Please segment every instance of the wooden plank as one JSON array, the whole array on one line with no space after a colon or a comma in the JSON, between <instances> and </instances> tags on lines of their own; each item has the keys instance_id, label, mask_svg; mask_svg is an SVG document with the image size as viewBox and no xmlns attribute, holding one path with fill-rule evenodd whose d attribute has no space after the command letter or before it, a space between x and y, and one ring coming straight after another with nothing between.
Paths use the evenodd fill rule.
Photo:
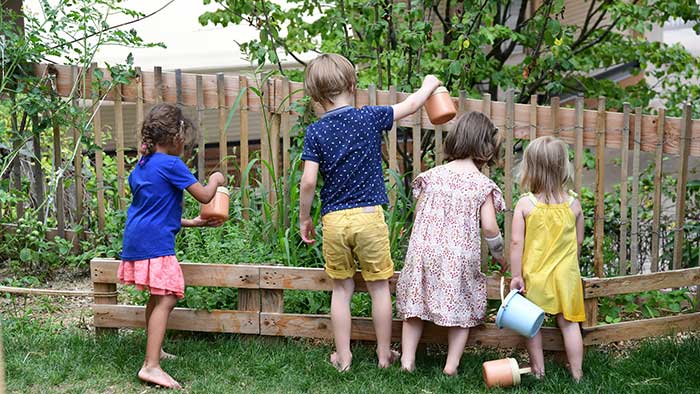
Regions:
<instances>
[{"instance_id":1,"label":"wooden plank","mask_svg":"<svg viewBox=\"0 0 700 394\"><path fill-rule=\"evenodd\" d=\"M688 141L691 126L692 108L687 102L683 108L683 118L680 139L680 153L679 174L677 180L676 205L676 227L674 230L674 246L673 269L676 270L682 267L684 235L684 230L686 203L686 192L688 173L688 151L689 145Z\"/></svg>"},{"instance_id":2,"label":"wooden plank","mask_svg":"<svg viewBox=\"0 0 700 394\"><path fill-rule=\"evenodd\" d=\"M584 299L622 294L636 293L654 290L685 287L700 285L700 267L686 269L637 275L606 278L589 278L584 280L585 284L584 289Z\"/></svg>"},{"instance_id":3,"label":"wooden plank","mask_svg":"<svg viewBox=\"0 0 700 394\"><path fill-rule=\"evenodd\" d=\"M515 110L514 93L514 89L508 89L506 96L507 108L506 117L505 152L504 175L504 194L506 206L504 228L505 256L510 256L510 246L512 230L513 210L513 155L514 133L515 123L514 114Z\"/></svg>"},{"instance_id":4,"label":"wooden plank","mask_svg":"<svg viewBox=\"0 0 700 394\"><path fill-rule=\"evenodd\" d=\"M394 121L392 127L388 135L388 147L389 169L398 174L397 147L397 123ZM390 174L389 179L389 196L390 206L395 206L397 195L396 184L396 180L394 176ZM390 102L393 104L397 102L396 87L393 85L389 87L390 97Z\"/></svg>"},{"instance_id":5,"label":"wooden plank","mask_svg":"<svg viewBox=\"0 0 700 394\"><path fill-rule=\"evenodd\" d=\"M622 136L621 159L620 165L621 169L620 182L620 229L619 252L619 264L618 271L619 275L626 275L627 271L627 249L628 207L627 203L628 185L629 149L630 117L631 111L631 107L629 103L624 103L623 107L624 113L624 118Z\"/></svg>"},{"instance_id":6,"label":"wooden plank","mask_svg":"<svg viewBox=\"0 0 700 394\"><path fill-rule=\"evenodd\" d=\"M98 147L95 151L95 175L97 203L98 228L100 232L104 230L105 226L105 207L103 169L103 151L102 147L103 143L102 134L101 109L102 102L101 97L102 91L97 91L92 95L94 105L93 130L94 144ZM94 63L91 67L92 72L91 74L95 84L99 82L94 73L96 66Z\"/></svg>"},{"instance_id":7,"label":"wooden plank","mask_svg":"<svg viewBox=\"0 0 700 394\"><path fill-rule=\"evenodd\" d=\"M82 171L83 166L82 162L83 156L82 134L78 127L74 125L71 129L73 136L73 140L74 156L73 161L74 171L75 223L78 224L82 223L83 215L84 190ZM77 112L79 105L77 93L83 91L77 87L80 83L79 70L77 66L72 66L71 68L73 81L76 86L76 95L71 104Z\"/></svg>"},{"instance_id":8,"label":"wooden plank","mask_svg":"<svg viewBox=\"0 0 700 394\"><path fill-rule=\"evenodd\" d=\"M219 148L219 166L224 175L228 178L227 157L227 149L226 124L226 116L224 88L224 73L217 73L216 86L218 101L218 120L219 140L218 144Z\"/></svg>"},{"instance_id":9,"label":"wooden plank","mask_svg":"<svg viewBox=\"0 0 700 394\"><path fill-rule=\"evenodd\" d=\"M110 293L115 293L117 289L116 284L112 283L98 283L93 280L93 289L95 292ZM112 306L117 304L117 298L116 294L112 297L103 297L105 296L94 297L93 301L95 305L93 305L93 310L95 310L95 307L100 307L103 305L107 305ZM109 328L98 326L98 324L95 324L95 330L97 335L103 335L109 333L116 334L117 330L113 328ZM95 323L97 323L97 318L95 318ZM145 317L140 320L144 321Z\"/></svg>"},{"instance_id":10,"label":"wooden plank","mask_svg":"<svg viewBox=\"0 0 700 394\"><path fill-rule=\"evenodd\" d=\"M665 123L665 108L659 108L657 126L657 143L655 159L654 191L653 196L652 240L651 243L651 272L657 272L659 267L660 236L661 203L662 187L663 165L663 150Z\"/></svg>"},{"instance_id":11,"label":"wooden plank","mask_svg":"<svg viewBox=\"0 0 700 394\"><path fill-rule=\"evenodd\" d=\"M125 165L124 142L124 127L123 112L121 94L121 85L115 85L114 88L115 96L114 105L115 127L116 149L117 168L118 190L118 206L120 210L124 210L126 205L125 196Z\"/></svg>"},{"instance_id":12,"label":"wooden plank","mask_svg":"<svg viewBox=\"0 0 700 394\"><path fill-rule=\"evenodd\" d=\"M640 164L640 155L642 119L642 108L638 106L635 110L635 114L633 146L632 183L631 217L630 246L631 274L638 274L641 270L641 262L638 257L639 217L638 211L639 209L639 186Z\"/></svg>"},{"instance_id":13,"label":"wooden plank","mask_svg":"<svg viewBox=\"0 0 700 394\"><path fill-rule=\"evenodd\" d=\"M538 96L535 94L530 96L529 126L529 137L530 141L531 141L537 138L537 112Z\"/></svg>"},{"instance_id":14,"label":"wooden plank","mask_svg":"<svg viewBox=\"0 0 700 394\"><path fill-rule=\"evenodd\" d=\"M598 322L598 298L592 298L590 299L584 299L584 306L586 318L586 321L582 323L582 327L593 327L597 326Z\"/></svg>"},{"instance_id":15,"label":"wooden plank","mask_svg":"<svg viewBox=\"0 0 700 394\"><path fill-rule=\"evenodd\" d=\"M155 65L153 75L154 80L153 91L153 95L156 104L163 102L163 84L162 71L162 67Z\"/></svg>"},{"instance_id":16,"label":"wooden plank","mask_svg":"<svg viewBox=\"0 0 700 394\"><path fill-rule=\"evenodd\" d=\"M412 128L412 178L414 179L421 173L422 169L422 117L421 113L423 109L421 107L414 115L414 122Z\"/></svg>"},{"instance_id":17,"label":"wooden plank","mask_svg":"<svg viewBox=\"0 0 700 394\"><path fill-rule=\"evenodd\" d=\"M481 264L481 268L482 272L488 272L488 260L489 254L488 247L482 233L481 245L480 246ZM491 93L484 93L482 99L482 113L490 118L491 114ZM461 90L460 93L460 112L465 111L466 105L466 91L463 95ZM488 165L484 165L481 170L482 173L488 177L490 174L490 169Z\"/></svg>"},{"instance_id":18,"label":"wooden plank","mask_svg":"<svg viewBox=\"0 0 700 394\"><path fill-rule=\"evenodd\" d=\"M260 335L331 339L333 337L329 315L309 315L260 312ZM525 347L525 338L507 329L499 330L492 322L470 329L468 345L484 347ZM376 341L372 320L368 318L352 318L351 338L355 340ZM436 326L431 323L426 323L421 339L421 343L432 343L445 344L447 340L447 328ZM559 329L546 327L542 329L543 339L543 346L545 350L563 350L563 342ZM397 342L401 340L401 320L393 320L392 325L392 341Z\"/></svg>"},{"instance_id":19,"label":"wooden plank","mask_svg":"<svg viewBox=\"0 0 700 394\"><path fill-rule=\"evenodd\" d=\"M241 96L240 107L240 157L240 178L241 186L250 184L246 171L249 161L249 145L248 100L248 79L244 76L239 76L239 84L241 91L245 90L244 94ZM244 192L241 196L242 216L246 221L249 217L249 206L248 193Z\"/></svg>"},{"instance_id":20,"label":"wooden plank","mask_svg":"<svg viewBox=\"0 0 700 394\"><path fill-rule=\"evenodd\" d=\"M41 165L42 152L41 137L42 132L39 126L40 124L38 116L32 116L32 125L33 129L32 142L33 153L32 164L32 171L33 175L32 180L32 192L34 199L36 202L38 220L42 222L45 220L45 214L46 210L43 204L45 203L45 175Z\"/></svg>"},{"instance_id":21,"label":"wooden plank","mask_svg":"<svg viewBox=\"0 0 700 394\"><path fill-rule=\"evenodd\" d=\"M135 67L135 71L136 95L136 125L138 129L140 135L140 129L143 123L145 115L144 110L144 102L143 79L143 74L140 67Z\"/></svg>"},{"instance_id":22,"label":"wooden plank","mask_svg":"<svg viewBox=\"0 0 700 394\"><path fill-rule=\"evenodd\" d=\"M286 77L282 80L281 91L282 91L281 117L282 151L281 149L282 159L282 172L279 176L283 179L283 214L285 228L289 228L290 220L289 216L290 212L290 186L291 148L291 136L290 136L292 124L290 118L290 113L289 109L291 105L290 85L289 81Z\"/></svg>"},{"instance_id":23,"label":"wooden plank","mask_svg":"<svg viewBox=\"0 0 700 394\"><path fill-rule=\"evenodd\" d=\"M273 80L268 80L268 100L270 101L268 107L269 111L268 113L271 120L270 137L270 161L272 168L270 174L270 185L268 197L270 205L273 207L272 215L275 220L278 216L278 210L275 208L278 207L277 189L278 181L280 174L279 170L280 166L280 150L281 118L280 114L276 111L273 100L276 96L276 86L272 84Z\"/></svg>"},{"instance_id":24,"label":"wooden plank","mask_svg":"<svg viewBox=\"0 0 700 394\"><path fill-rule=\"evenodd\" d=\"M168 319L167 328L173 330L226 333L259 334L259 317L258 312L249 311L215 310L210 311L185 308L174 308ZM97 328L111 327L116 328L145 328L145 307L126 305L93 305L94 317L94 323Z\"/></svg>"},{"instance_id":25,"label":"wooden plank","mask_svg":"<svg viewBox=\"0 0 700 394\"><path fill-rule=\"evenodd\" d=\"M178 68L178 69L175 70L176 90L176 104L181 110L184 106L183 98L182 75L182 70Z\"/></svg>"},{"instance_id":26,"label":"wooden plank","mask_svg":"<svg viewBox=\"0 0 700 394\"><path fill-rule=\"evenodd\" d=\"M204 127L204 99L203 82L201 74L196 76L196 93L197 97L196 110L196 118L198 134L197 167L198 178L201 183L206 182L206 165L205 161L206 143L206 131Z\"/></svg>"},{"instance_id":27,"label":"wooden plank","mask_svg":"<svg viewBox=\"0 0 700 394\"><path fill-rule=\"evenodd\" d=\"M435 150L435 165L441 165L444 160L444 156L443 133L443 126L437 125L434 130Z\"/></svg>"},{"instance_id":28,"label":"wooden plank","mask_svg":"<svg viewBox=\"0 0 700 394\"><path fill-rule=\"evenodd\" d=\"M261 294L261 307L260 312L284 313L284 290L274 289L276 290L260 290Z\"/></svg>"},{"instance_id":29,"label":"wooden plank","mask_svg":"<svg viewBox=\"0 0 700 394\"><path fill-rule=\"evenodd\" d=\"M12 150L17 153L14 158L12 164L12 183L19 194L17 195L21 196L23 189L22 180L21 159L20 161L22 147L24 145L20 138L14 140L12 146ZM24 199L20 197L15 202L16 206L16 219L23 218L25 209L24 204Z\"/></svg>"},{"instance_id":30,"label":"wooden plank","mask_svg":"<svg viewBox=\"0 0 700 394\"><path fill-rule=\"evenodd\" d=\"M558 138L560 135L560 124L559 120L560 106L560 97L555 96L551 98L551 125L553 136Z\"/></svg>"},{"instance_id":31,"label":"wooden plank","mask_svg":"<svg viewBox=\"0 0 700 394\"><path fill-rule=\"evenodd\" d=\"M185 284L189 286L230 287L240 288L257 289L259 285L259 266L249 265L215 264L185 263L180 263L181 268L185 279ZM119 260L98 258L90 260L92 282L109 283L118 283L117 272Z\"/></svg>"},{"instance_id":32,"label":"wooden plank","mask_svg":"<svg viewBox=\"0 0 700 394\"><path fill-rule=\"evenodd\" d=\"M601 96L598 100L598 110L596 130L596 184L594 228L594 272L597 277L604 277L603 243L604 219L604 199L605 177L605 144L606 114L605 110L606 104L606 98Z\"/></svg>"},{"instance_id":33,"label":"wooden plank","mask_svg":"<svg viewBox=\"0 0 700 394\"><path fill-rule=\"evenodd\" d=\"M583 163L584 153L583 149L584 135L584 98L582 94L579 94L576 99L575 106L576 113L575 140L575 152L574 161L575 175L574 180L575 184L574 189L577 194L580 198L583 180Z\"/></svg>"},{"instance_id":34,"label":"wooden plank","mask_svg":"<svg viewBox=\"0 0 700 394\"><path fill-rule=\"evenodd\" d=\"M55 185L55 204L57 228L59 237L65 237L65 216L64 203L65 199L64 186L64 181L61 169L62 165L61 142L61 134L59 120L54 116L52 120L53 126L53 162Z\"/></svg>"},{"instance_id":35,"label":"wooden plank","mask_svg":"<svg viewBox=\"0 0 700 394\"><path fill-rule=\"evenodd\" d=\"M695 331L700 324L700 313L691 313L672 316L617 323L599 326L592 328L585 328L582 333L585 346L597 345L601 345L620 341L624 341L676 334L681 332L690 331Z\"/></svg>"}]
</instances>

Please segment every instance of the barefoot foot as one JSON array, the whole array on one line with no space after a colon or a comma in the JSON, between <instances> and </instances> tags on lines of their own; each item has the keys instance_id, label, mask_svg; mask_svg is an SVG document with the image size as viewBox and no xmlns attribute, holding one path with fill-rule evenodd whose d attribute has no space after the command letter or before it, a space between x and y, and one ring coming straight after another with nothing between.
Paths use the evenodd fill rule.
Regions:
<instances>
[{"instance_id":1,"label":"barefoot foot","mask_svg":"<svg viewBox=\"0 0 700 394\"><path fill-rule=\"evenodd\" d=\"M330 363L340 372L345 372L349 371L351 365L352 359L352 355L350 355L345 361L342 357L341 358L337 352L333 352L330 356Z\"/></svg>"},{"instance_id":2,"label":"barefoot foot","mask_svg":"<svg viewBox=\"0 0 700 394\"><path fill-rule=\"evenodd\" d=\"M443 374L447 376L453 377L457 375L457 368L455 367L451 367L445 366L443 370Z\"/></svg>"},{"instance_id":3,"label":"barefoot foot","mask_svg":"<svg viewBox=\"0 0 700 394\"><path fill-rule=\"evenodd\" d=\"M152 368L142 367L138 374L139 379L145 382L154 384L166 388L180 389L183 387L170 376L160 368Z\"/></svg>"},{"instance_id":4,"label":"barefoot foot","mask_svg":"<svg viewBox=\"0 0 700 394\"><path fill-rule=\"evenodd\" d=\"M161 348L160 356L160 360L172 360L177 358L178 357L174 355L166 352L162 349Z\"/></svg>"},{"instance_id":5,"label":"barefoot foot","mask_svg":"<svg viewBox=\"0 0 700 394\"><path fill-rule=\"evenodd\" d=\"M395 350L390 350L389 356L387 357L383 357L379 356L378 367L383 369L388 368L394 363L398 360L399 360L401 356L399 352Z\"/></svg>"},{"instance_id":6,"label":"barefoot foot","mask_svg":"<svg viewBox=\"0 0 700 394\"><path fill-rule=\"evenodd\" d=\"M410 373L415 371L415 360L411 360L405 359L404 358L403 354L401 357L401 370L405 372L409 372Z\"/></svg>"}]
</instances>

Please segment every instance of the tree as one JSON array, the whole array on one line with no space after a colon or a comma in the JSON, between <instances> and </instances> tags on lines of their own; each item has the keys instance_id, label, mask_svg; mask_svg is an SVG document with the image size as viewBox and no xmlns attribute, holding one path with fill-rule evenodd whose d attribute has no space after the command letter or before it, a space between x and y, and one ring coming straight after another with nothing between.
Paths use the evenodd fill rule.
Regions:
<instances>
[{"instance_id":1,"label":"tree","mask_svg":"<svg viewBox=\"0 0 700 394\"><path fill-rule=\"evenodd\" d=\"M270 62L279 66L281 73L280 53L291 56L303 65L298 55L305 52L339 52L358 65L361 84L375 83L379 88L395 85L402 90L413 90L420 84L421 74L437 73L450 90L464 89L475 96L488 91L496 99L500 89L515 88L520 92L519 102L527 102L531 94L543 91L546 96L582 93L590 97L606 95L610 106L619 108L622 100L645 107L653 97L666 100L670 115L679 115L681 102L700 96L700 87L697 82L700 75L700 58L694 57L681 47L646 41L644 37L653 27L674 19L690 22L696 32L700 32L700 7L692 0L589 0L584 23L580 26L565 24L562 18L567 3L563 0L439 0L435 1L355 0L322 1L318 0L288 0L284 6L268 0L248 1L214 0L220 9L200 15L200 23L222 25L246 23L259 29L259 38L239 44L246 54L257 63ZM593 78L592 72L621 64L633 64L634 73L646 72L659 82L653 85L645 79L632 86L624 88L610 81ZM700 102L694 101L695 114L700 114ZM521 60L514 64L516 53L525 53Z\"/></svg>"}]
</instances>

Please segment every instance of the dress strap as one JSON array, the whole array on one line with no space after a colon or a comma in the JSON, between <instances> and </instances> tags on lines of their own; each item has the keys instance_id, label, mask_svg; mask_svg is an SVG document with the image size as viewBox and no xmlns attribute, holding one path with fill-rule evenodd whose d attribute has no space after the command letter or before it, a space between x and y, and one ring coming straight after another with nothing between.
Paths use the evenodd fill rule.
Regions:
<instances>
[{"instance_id":1,"label":"dress strap","mask_svg":"<svg viewBox=\"0 0 700 394\"><path fill-rule=\"evenodd\" d=\"M568 201L569 206L571 206L574 202L578 196L578 194L571 190L568 191L569 196Z\"/></svg>"}]
</instances>

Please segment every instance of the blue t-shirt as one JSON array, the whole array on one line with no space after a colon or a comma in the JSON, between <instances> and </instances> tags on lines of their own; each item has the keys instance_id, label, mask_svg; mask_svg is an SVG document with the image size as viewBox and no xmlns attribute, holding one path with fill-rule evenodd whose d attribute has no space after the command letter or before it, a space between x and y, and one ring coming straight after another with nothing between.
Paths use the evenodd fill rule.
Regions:
<instances>
[{"instance_id":1,"label":"blue t-shirt","mask_svg":"<svg viewBox=\"0 0 700 394\"><path fill-rule=\"evenodd\" d=\"M185 164L179 157L156 152L143 158L143 164L137 164L129 176L129 183L132 193L132 202L127 212L127 218L124 232L121 259L127 261L142 260L164 256L174 255L175 237L181 226L183 190L197 181Z\"/></svg>"},{"instance_id":2,"label":"blue t-shirt","mask_svg":"<svg viewBox=\"0 0 700 394\"><path fill-rule=\"evenodd\" d=\"M346 106L328 112L319 120L308 127L305 136L302 159L317 162L324 182L321 191L322 215L335 211L366 206L382 205L388 203L382 167L382 132L392 128L394 114L391 106L366 106L360 109Z\"/></svg>"}]
</instances>

